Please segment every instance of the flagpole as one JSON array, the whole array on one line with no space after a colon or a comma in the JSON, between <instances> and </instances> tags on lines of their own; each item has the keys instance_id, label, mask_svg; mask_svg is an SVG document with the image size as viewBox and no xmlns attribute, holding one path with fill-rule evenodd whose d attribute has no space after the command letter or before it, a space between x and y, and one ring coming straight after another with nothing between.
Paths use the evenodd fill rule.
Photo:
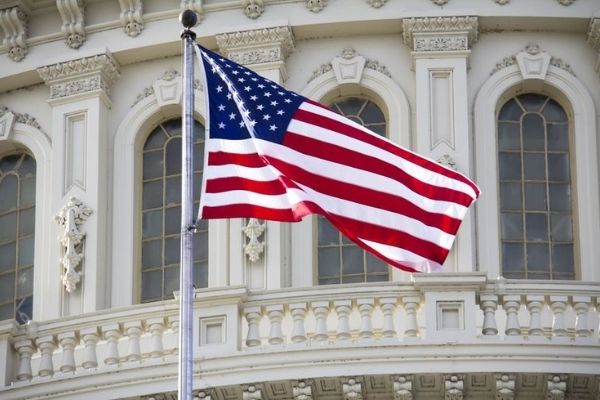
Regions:
<instances>
[{"instance_id":1,"label":"flagpole","mask_svg":"<svg viewBox=\"0 0 600 400\"><path fill-rule=\"evenodd\" d=\"M180 15L180 21L184 27L181 37L183 44L183 101L182 124L182 185L180 269L180 306L179 310L180 326L179 334L178 399L183 400L192 400L193 364L193 352L192 341L193 337L192 312L193 290L193 237L195 226L193 212L193 161L194 93L193 82L194 78L193 63L193 48L195 43L196 35L191 29L197 22L197 15L191 10L184 10Z\"/></svg>"}]
</instances>

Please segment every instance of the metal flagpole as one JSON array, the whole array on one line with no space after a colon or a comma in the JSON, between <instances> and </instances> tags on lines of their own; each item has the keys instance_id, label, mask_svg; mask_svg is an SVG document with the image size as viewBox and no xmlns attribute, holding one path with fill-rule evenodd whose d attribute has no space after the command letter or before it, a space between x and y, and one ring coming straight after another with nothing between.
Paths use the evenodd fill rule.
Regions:
<instances>
[{"instance_id":1,"label":"metal flagpole","mask_svg":"<svg viewBox=\"0 0 600 400\"><path fill-rule=\"evenodd\" d=\"M193 210L193 136L194 118L193 114L194 102L194 93L193 82L194 78L193 63L193 47L195 43L196 35L191 29L197 23L197 15L191 10L184 10L180 15L180 21L185 28L181 35L183 43L183 102L182 125L182 189L180 270L180 306L179 310L180 326L179 334L178 399L183 400L192 400L193 362L193 352L192 341L193 337L192 312L193 290L193 236L195 228Z\"/></svg>"}]
</instances>

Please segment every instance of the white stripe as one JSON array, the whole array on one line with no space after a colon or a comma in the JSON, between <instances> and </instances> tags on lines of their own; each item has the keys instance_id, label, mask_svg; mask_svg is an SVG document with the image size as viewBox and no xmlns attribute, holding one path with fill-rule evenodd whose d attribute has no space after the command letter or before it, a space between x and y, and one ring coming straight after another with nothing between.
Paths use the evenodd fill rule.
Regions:
<instances>
[{"instance_id":1,"label":"white stripe","mask_svg":"<svg viewBox=\"0 0 600 400\"><path fill-rule=\"evenodd\" d=\"M282 176L276 169L269 166L265 167L256 168L230 164L226 165L217 165L211 166L203 173L206 179L212 179L236 177L240 177L260 182L265 182L272 181Z\"/></svg>"},{"instance_id":2,"label":"white stripe","mask_svg":"<svg viewBox=\"0 0 600 400\"><path fill-rule=\"evenodd\" d=\"M302 154L285 146L270 142L261 140L261 147L265 153L274 157L295 165L311 173L344 182L356 184L365 188L383 192L382 188L388 193L405 199L427 212L443 214L457 219L463 217L467 209L462 205L447 201L433 200L414 192L396 180L367 171L346 166L318 158ZM223 151L240 154L252 154L256 152L256 147L252 141L261 139L230 140L218 139L210 139L206 145L209 152L218 151ZM214 167L210 165L209 170Z\"/></svg>"},{"instance_id":3,"label":"white stripe","mask_svg":"<svg viewBox=\"0 0 600 400\"><path fill-rule=\"evenodd\" d=\"M292 119L288 127L288 131L328 143L334 143L357 152L375 157L383 160L393 165L397 165L411 175L420 180L436 186L451 188L465 193L475 199L477 196L472 187L463 182L423 167L403 158L388 152L383 149L353 138L338 133L319 126ZM375 136L379 139L385 140L398 147L398 145L381 136L376 134L354 122L328 110L306 102L301 104L299 108L305 111L325 116L351 126L364 132ZM425 158L422 156L414 153L416 157ZM412 153L410 150L404 149L405 150Z\"/></svg>"},{"instance_id":4,"label":"white stripe","mask_svg":"<svg viewBox=\"0 0 600 400\"><path fill-rule=\"evenodd\" d=\"M405 249L393 246L383 244L359 238L360 241L377 252L392 260L410 267L421 272L439 272L443 267L438 263L418 255Z\"/></svg>"},{"instance_id":5,"label":"white stripe","mask_svg":"<svg viewBox=\"0 0 600 400\"><path fill-rule=\"evenodd\" d=\"M286 194L274 195L261 194L249 191L236 190L219 193L205 193L205 206L222 206L234 204L249 204L276 209L287 209L304 200L308 200L317 204L327 212L363 222L368 223L398 231L402 231L420 239L428 241L449 250L455 236L424 224L420 221L403 215L326 195L315 191L302 185L301 189L288 188Z\"/></svg>"}]
</instances>

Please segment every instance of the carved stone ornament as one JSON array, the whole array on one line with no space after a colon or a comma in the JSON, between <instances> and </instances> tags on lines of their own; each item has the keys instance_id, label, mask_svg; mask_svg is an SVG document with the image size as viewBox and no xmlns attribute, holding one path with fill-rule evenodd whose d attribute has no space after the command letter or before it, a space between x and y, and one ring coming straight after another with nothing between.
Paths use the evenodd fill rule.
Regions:
<instances>
[{"instance_id":1,"label":"carved stone ornament","mask_svg":"<svg viewBox=\"0 0 600 400\"><path fill-rule=\"evenodd\" d=\"M84 15L85 0L56 0L56 4L63 23L61 29L65 36L65 42L69 48L78 49L84 42L86 38Z\"/></svg>"},{"instance_id":2,"label":"carved stone ornament","mask_svg":"<svg viewBox=\"0 0 600 400\"><path fill-rule=\"evenodd\" d=\"M495 376L496 380L496 400L514 400L515 396L515 392L516 378L514 374L498 374Z\"/></svg>"},{"instance_id":3,"label":"carved stone ornament","mask_svg":"<svg viewBox=\"0 0 600 400\"><path fill-rule=\"evenodd\" d=\"M309 381L302 380L297 382L292 385L293 400L313 400L312 391L312 387Z\"/></svg>"},{"instance_id":4,"label":"carved stone ornament","mask_svg":"<svg viewBox=\"0 0 600 400\"><path fill-rule=\"evenodd\" d=\"M574 0L557 0L560 4L564 6L568 6L574 3L576 1Z\"/></svg>"},{"instance_id":5,"label":"carved stone ornament","mask_svg":"<svg viewBox=\"0 0 600 400\"><path fill-rule=\"evenodd\" d=\"M413 400L413 376L397 376L393 378L393 386L394 400Z\"/></svg>"},{"instance_id":6,"label":"carved stone ornament","mask_svg":"<svg viewBox=\"0 0 600 400\"><path fill-rule=\"evenodd\" d=\"M242 6L244 10L244 14L251 19L256 19L262 15L265 9L263 0L242 0Z\"/></svg>"},{"instance_id":7,"label":"carved stone ornament","mask_svg":"<svg viewBox=\"0 0 600 400\"><path fill-rule=\"evenodd\" d=\"M216 35L217 43L221 52L228 58L242 65L255 65L255 64L284 62L288 56L294 49L294 40L291 28L288 26L280 26L269 28L233 32Z\"/></svg>"},{"instance_id":8,"label":"carved stone ornament","mask_svg":"<svg viewBox=\"0 0 600 400\"><path fill-rule=\"evenodd\" d=\"M447 154L442 155L437 161L439 163L443 165L456 171L457 171L457 168L455 160L449 155Z\"/></svg>"},{"instance_id":9,"label":"carved stone ornament","mask_svg":"<svg viewBox=\"0 0 600 400\"><path fill-rule=\"evenodd\" d=\"M455 16L451 17L436 17L408 18L403 20L403 35L404 43L416 51L444 51L467 50L478 40L478 18L473 16Z\"/></svg>"},{"instance_id":10,"label":"carved stone ornament","mask_svg":"<svg viewBox=\"0 0 600 400\"><path fill-rule=\"evenodd\" d=\"M362 389L362 383L355 378L348 378L343 380L342 379L342 384L343 400L363 400Z\"/></svg>"},{"instance_id":11,"label":"carved stone ornament","mask_svg":"<svg viewBox=\"0 0 600 400\"><path fill-rule=\"evenodd\" d=\"M600 53L600 18L593 18L590 22L587 35L587 40L588 44L592 46L596 51Z\"/></svg>"},{"instance_id":12,"label":"carved stone ornament","mask_svg":"<svg viewBox=\"0 0 600 400\"><path fill-rule=\"evenodd\" d=\"M367 2L371 7L375 8L379 8L383 6L388 1L386 0L367 0Z\"/></svg>"},{"instance_id":13,"label":"carved stone ornament","mask_svg":"<svg viewBox=\"0 0 600 400\"><path fill-rule=\"evenodd\" d=\"M308 83L320 76L333 70L339 83L346 83L345 79L350 79L352 81L359 82L363 72L364 68L372 69L391 78L391 74L385 65L376 60L369 59L359 54L353 48L345 48L340 56L336 56L331 62L322 64L320 67L314 70L308 81ZM363 66L362 60L364 60L364 64Z\"/></svg>"},{"instance_id":14,"label":"carved stone ornament","mask_svg":"<svg viewBox=\"0 0 600 400\"><path fill-rule=\"evenodd\" d=\"M248 240L244 246L244 252L248 257L251 262L255 262L259 261L265 247L265 241L259 241L260 237L262 236L266 229L266 224L261 222L255 218L249 218L247 223L243 230L245 235Z\"/></svg>"},{"instance_id":15,"label":"carved stone ornament","mask_svg":"<svg viewBox=\"0 0 600 400\"><path fill-rule=\"evenodd\" d=\"M204 13L203 6L203 1L201 0L181 0L180 7L181 10L189 9L197 13L198 17L198 22L200 21L201 17Z\"/></svg>"},{"instance_id":16,"label":"carved stone ornament","mask_svg":"<svg viewBox=\"0 0 600 400\"><path fill-rule=\"evenodd\" d=\"M448 3L449 0L432 0L432 1L435 5L442 6Z\"/></svg>"},{"instance_id":17,"label":"carved stone ornament","mask_svg":"<svg viewBox=\"0 0 600 400\"><path fill-rule=\"evenodd\" d=\"M464 381L464 377L461 375L449 375L444 377L445 400L463 400Z\"/></svg>"},{"instance_id":18,"label":"carved stone ornament","mask_svg":"<svg viewBox=\"0 0 600 400\"><path fill-rule=\"evenodd\" d=\"M110 53L106 53L93 56L42 67L37 70L41 77L50 88L50 99L55 99L97 90L103 91L108 96L110 88L114 82L120 75L117 62Z\"/></svg>"},{"instance_id":19,"label":"carved stone ornament","mask_svg":"<svg viewBox=\"0 0 600 400\"><path fill-rule=\"evenodd\" d=\"M119 0L119 2L121 9L120 19L124 32L131 37L135 37L139 35L144 28L142 0Z\"/></svg>"},{"instance_id":20,"label":"carved stone ornament","mask_svg":"<svg viewBox=\"0 0 600 400\"><path fill-rule=\"evenodd\" d=\"M316 13L322 11L327 5L327 0L306 0L306 8L312 12Z\"/></svg>"},{"instance_id":21,"label":"carved stone ornament","mask_svg":"<svg viewBox=\"0 0 600 400\"><path fill-rule=\"evenodd\" d=\"M81 278L81 272L77 271L76 269L83 259L84 255L82 251L81 245L85 235L80 229L82 224L91 215L93 211L82 203L82 202L74 197L71 197L65 205L54 218L54 221L61 226L63 230L59 239L62 249L62 255L60 261L64 269L62 277L62 282L67 292L72 293L77 289L77 284Z\"/></svg>"},{"instance_id":22,"label":"carved stone ornament","mask_svg":"<svg viewBox=\"0 0 600 400\"><path fill-rule=\"evenodd\" d=\"M19 62L24 58L28 51L26 40L27 38L27 28L28 16L22 7L17 6L1 10L0 11L0 25L4 33L4 40L3 42L7 49L9 58L15 62Z\"/></svg>"},{"instance_id":23,"label":"carved stone ornament","mask_svg":"<svg viewBox=\"0 0 600 400\"><path fill-rule=\"evenodd\" d=\"M574 76L576 76L571 66L561 58L557 58L550 55L541 49L537 43L530 43L520 52L511 56L504 57L501 62L497 63L490 73L490 76L503 69L516 64L519 66L524 79L530 78L533 79L544 79L549 65L562 69Z\"/></svg>"},{"instance_id":24,"label":"carved stone ornament","mask_svg":"<svg viewBox=\"0 0 600 400\"><path fill-rule=\"evenodd\" d=\"M263 400L262 391L261 389L254 385L250 385L245 388L244 389L242 395L242 400Z\"/></svg>"},{"instance_id":25,"label":"carved stone ornament","mask_svg":"<svg viewBox=\"0 0 600 400\"><path fill-rule=\"evenodd\" d=\"M15 114L10 111L6 106L0 105L0 141L7 140L9 139L12 132L13 125L15 121Z\"/></svg>"},{"instance_id":26,"label":"carved stone ornament","mask_svg":"<svg viewBox=\"0 0 600 400\"><path fill-rule=\"evenodd\" d=\"M12 111L5 106L0 104L0 125L1 125L3 120L6 115L7 119L9 115L12 115L11 119L15 122L26 124L36 128L37 129L41 130L41 127L34 117L26 113L19 113ZM1 131L3 130L1 126L0 127L0 140L2 137ZM10 127L12 129L12 122Z\"/></svg>"},{"instance_id":27,"label":"carved stone ornament","mask_svg":"<svg viewBox=\"0 0 600 400\"><path fill-rule=\"evenodd\" d=\"M504 5L509 3L511 1L509 0L495 0L496 3L500 5Z\"/></svg>"},{"instance_id":28,"label":"carved stone ornament","mask_svg":"<svg viewBox=\"0 0 600 400\"><path fill-rule=\"evenodd\" d=\"M547 390L546 394L545 399L550 400L563 400L566 398L567 382L567 375L549 375L547 382Z\"/></svg>"}]
</instances>

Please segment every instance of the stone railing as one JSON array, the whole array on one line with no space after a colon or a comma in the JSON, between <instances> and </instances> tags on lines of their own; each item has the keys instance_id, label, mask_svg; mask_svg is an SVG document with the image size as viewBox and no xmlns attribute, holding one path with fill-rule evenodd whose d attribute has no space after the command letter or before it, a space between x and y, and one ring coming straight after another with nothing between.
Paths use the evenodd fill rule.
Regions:
<instances>
[{"instance_id":1,"label":"stone railing","mask_svg":"<svg viewBox=\"0 0 600 400\"><path fill-rule=\"evenodd\" d=\"M434 350L432 357L438 357L441 344L464 345L474 352L487 350L501 344L529 344L542 345L541 353L549 357L554 353L544 346L563 346L565 355L573 353L573 346L579 346L582 354L597 358L600 351L598 331L600 298L600 285L574 282L488 281L483 274L435 274L431 275L415 275L411 283L387 283L329 286L259 292L250 292L244 287L198 290L194 303L194 356L207 371L225 370L230 364L242 369L253 364L255 356L279 354L279 363L290 352L304 351L317 357L327 350L377 348L414 347L426 357L428 344ZM102 311L91 314L17 326L11 322L0 326L0 368L6 372L0 379L0 398L14 392L37 387L41 394L49 382L57 381L70 390L77 390L76 380L121 371L124 380L135 371L158 369L154 375L176 380L178 317L177 300ZM455 355L449 349L448 358Z\"/></svg>"}]
</instances>

